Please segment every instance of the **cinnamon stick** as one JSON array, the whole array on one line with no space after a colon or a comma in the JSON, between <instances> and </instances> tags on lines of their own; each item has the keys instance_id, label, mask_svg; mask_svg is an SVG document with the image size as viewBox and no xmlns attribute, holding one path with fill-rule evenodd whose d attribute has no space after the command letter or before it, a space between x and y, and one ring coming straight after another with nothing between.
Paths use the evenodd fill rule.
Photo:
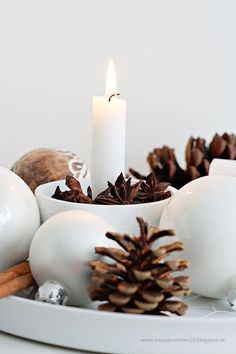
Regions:
<instances>
[{"instance_id":1,"label":"cinnamon stick","mask_svg":"<svg viewBox=\"0 0 236 354\"><path fill-rule=\"evenodd\" d=\"M23 262L14 266L3 272L0 272L0 284L7 282L16 278L20 276L26 275L26 274L30 273L30 272L29 262L27 261L24 262Z\"/></svg>"},{"instance_id":2,"label":"cinnamon stick","mask_svg":"<svg viewBox=\"0 0 236 354\"><path fill-rule=\"evenodd\" d=\"M1 284L0 287L0 298L3 298L16 293L17 291L28 288L29 287L35 285L35 282L31 273L28 273L28 274L21 276L15 278L6 282Z\"/></svg>"}]
</instances>

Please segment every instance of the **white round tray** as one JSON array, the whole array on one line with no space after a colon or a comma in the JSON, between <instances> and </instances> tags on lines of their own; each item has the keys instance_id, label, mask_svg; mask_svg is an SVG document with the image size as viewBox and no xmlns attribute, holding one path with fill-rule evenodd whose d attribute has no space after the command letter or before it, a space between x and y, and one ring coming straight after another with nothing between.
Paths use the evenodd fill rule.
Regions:
<instances>
[{"instance_id":1,"label":"white round tray","mask_svg":"<svg viewBox=\"0 0 236 354\"><path fill-rule=\"evenodd\" d=\"M236 312L233 312L225 301L212 300L193 295L188 298L189 309L187 315L180 317L166 317L142 315L132 315L101 312L96 310L84 309L46 304L16 296L11 296L0 301L0 330L15 335L33 340L76 349L105 353L140 354L146 353L175 354L209 354L236 353Z\"/></svg>"}]
</instances>

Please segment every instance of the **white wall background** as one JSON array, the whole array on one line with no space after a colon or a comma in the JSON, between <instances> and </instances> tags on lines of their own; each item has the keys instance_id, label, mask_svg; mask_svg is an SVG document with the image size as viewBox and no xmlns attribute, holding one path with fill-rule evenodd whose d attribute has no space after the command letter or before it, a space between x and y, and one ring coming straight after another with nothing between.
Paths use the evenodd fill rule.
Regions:
<instances>
[{"instance_id":1,"label":"white wall background","mask_svg":"<svg viewBox=\"0 0 236 354\"><path fill-rule=\"evenodd\" d=\"M120 91L128 103L127 130L127 167L132 166L145 171L147 167L145 160L147 153L156 146L166 144L176 147L179 158L183 161L183 152L186 141L191 134L198 135L209 138L217 131L236 132L236 0L230 0L40 0L0 0L0 164L9 166L24 153L33 148L45 146L56 146L70 149L76 152L90 165L91 139L91 95L96 94L103 94L105 87L105 73L108 60L112 57L116 65Z\"/></svg>"}]
</instances>

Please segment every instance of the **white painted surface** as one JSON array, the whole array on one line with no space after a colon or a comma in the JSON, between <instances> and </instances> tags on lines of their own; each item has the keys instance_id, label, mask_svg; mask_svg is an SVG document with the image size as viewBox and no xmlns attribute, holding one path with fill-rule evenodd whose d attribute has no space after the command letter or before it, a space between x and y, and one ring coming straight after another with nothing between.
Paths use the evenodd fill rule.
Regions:
<instances>
[{"instance_id":1,"label":"white painted surface","mask_svg":"<svg viewBox=\"0 0 236 354\"><path fill-rule=\"evenodd\" d=\"M65 348L56 347L40 343L27 340L0 332L0 352L6 354L62 354L85 354L85 352L74 350L72 350ZM89 354L89 352L86 352L86 354Z\"/></svg>"},{"instance_id":2,"label":"white painted surface","mask_svg":"<svg viewBox=\"0 0 236 354\"><path fill-rule=\"evenodd\" d=\"M236 56L236 2L232 0L123 0L117 2L106 0L0 0L0 119L1 123L0 136L0 164L8 166L18 157L30 149L41 146L59 146L71 149L78 153L90 164L92 129L92 95L102 95L104 91L106 69L109 58L113 57L117 70L118 86L123 98L127 99L127 165L145 170L147 166L145 160L148 151L165 143L176 147L179 155L183 159L183 152L186 141L190 134L211 137L215 131L235 131L236 103L236 72L235 68Z\"/></svg>"}]
</instances>

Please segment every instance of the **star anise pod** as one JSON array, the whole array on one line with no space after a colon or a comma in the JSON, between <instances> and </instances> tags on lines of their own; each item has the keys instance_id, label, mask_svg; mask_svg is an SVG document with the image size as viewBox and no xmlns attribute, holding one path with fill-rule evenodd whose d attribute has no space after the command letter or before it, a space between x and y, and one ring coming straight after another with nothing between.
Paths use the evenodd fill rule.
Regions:
<instances>
[{"instance_id":1,"label":"star anise pod","mask_svg":"<svg viewBox=\"0 0 236 354\"><path fill-rule=\"evenodd\" d=\"M157 227L149 228L142 218L137 218L140 228L140 236L138 237L109 232L105 236L116 242L121 248L116 248L96 247L96 253L102 256L106 256L113 260L113 263L102 260L94 260L90 264L93 271L91 280L93 284L89 289L89 295L93 301L107 301L99 306L99 310L138 314L162 315L172 313L178 315L184 315L188 306L182 301L175 297L181 297L190 294L189 284L190 278L187 276L176 276L176 272L185 270L189 265L189 261L182 259L169 259L168 257L172 252L184 250L184 245L180 242L170 243L162 246L156 247L156 243L161 237L174 235L173 230L161 230Z\"/></svg>"},{"instance_id":2,"label":"star anise pod","mask_svg":"<svg viewBox=\"0 0 236 354\"><path fill-rule=\"evenodd\" d=\"M164 182L158 183L157 179L154 173L150 173L145 179L146 180L142 182L139 192L134 200L137 203L143 203L154 202L166 199L170 197L171 196L171 192L167 190L170 184Z\"/></svg>"},{"instance_id":3,"label":"star anise pod","mask_svg":"<svg viewBox=\"0 0 236 354\"><path fill-rule=\"evenodd\" d=\"M147 177L147 175L142 174L134 169L133 168L129 168L129 172L128 176L131 175L135 178L139 180L145 180Z\"/></svg>"},{"instance_id":4,"label":"star anise pod","mask_svg":"<svg viewBox=\"0 0 236 354\"><path fill-rule=\"evenodd\" d=\"M130 177L127 181L124 177L122 173L118 176L118 177L114 184L108 182L108 188L97 196L94 201L95 204L104 204L108 205L125 204L132 204L139 192L140 188L142 184L142 180L132 185L131 183L131 179Z\"/></svg>"},{"instance_id":5,"label":"star anise pod","mask_svg":"<svg viewBox=\"0 0 236 354\"><path fill-rule=\"evenodd\" d=\"M55 192L52 197L53 198L66 201L80 203L92 204L93 203L91 186L90 188L89 186L87 190L87 195L85 195L78 180L71 176L67 176L66 179L66 184L69 189L68 191L61 191L59 186L57 187Z\"/></svg>"}]
</instances>

